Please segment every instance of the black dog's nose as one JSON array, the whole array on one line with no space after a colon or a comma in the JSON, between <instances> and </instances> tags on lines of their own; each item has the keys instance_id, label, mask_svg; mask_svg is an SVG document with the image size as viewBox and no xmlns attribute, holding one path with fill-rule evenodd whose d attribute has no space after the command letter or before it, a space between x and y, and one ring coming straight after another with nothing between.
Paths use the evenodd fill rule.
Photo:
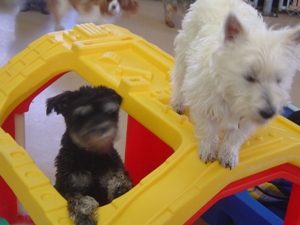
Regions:
<instances>
[{"instance_id":1,"label":"black dog's nose","mask_svg":"<svg viewBox=\"0 0 300 225\"><path fill-rule=\"evenodd\" d=\"M275 114L275 109L272 107L270 107L259 111L259 113L263 119L268 119L274 116Z\"/></svg>"},{"instance_id":2,"label":"black dog's nose","mask_svg":"<svg viewBox=\"0 0 300 225\"><path fill-rule=\"evenodd\" d=\"M116 9L116 5L112 5L111 9L114 10Z\"/></svg>"}]
</instances>

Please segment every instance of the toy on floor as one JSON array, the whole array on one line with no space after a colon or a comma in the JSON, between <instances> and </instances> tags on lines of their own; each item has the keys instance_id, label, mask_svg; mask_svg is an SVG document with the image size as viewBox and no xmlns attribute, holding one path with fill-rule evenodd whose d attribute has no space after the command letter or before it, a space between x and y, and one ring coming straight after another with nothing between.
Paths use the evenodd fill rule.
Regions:
<instances>
[{"instance_id":1,"label":"toy on floor","mask_svg":"<svg viewBox=\"0 0 300 225\"><path fill-rule=\"evenodd\" d=\"M115 19L119 17L124 10L127 13L135 13L138 9L138 1L136 0L87 0L83 1L65 0L53 0L49 2L50 12L53 17L55 25L55 30L60 30L64 29L61 23L62 18L66 15L69 9L72 8L79 14L78 23L85 23L90 22L99 23L103 23L103 17L108 16Z\"/></svg>"},{"instance_id":2,"label":"toy on floor","mask_svg":"<svg viewBox=\"0 0 300 225\"><path fill-rule=\"evenodd\" d=\"M49 13L48 7L47 5L47 1L45 0L26 0L21 9L21 12L34 11L38 11L42 13L43 14L48 15Z\"/></svg>"},{"instance_id":3,"label":"toy on floor","mask_svg":"<svg viewBox=\"0 0 300 225\"><path fill-rule=\"evenodd\" d=\"M125 165L135 185L130 191L97 210L101 225L112 225L137 224L174 225L191 224L218 200L272 179L285 178L294 183L284 225L300 225L299 203L300 199L300 128L280 115L264 128L259 130L242 146L240 164L231 171L223 168L218 163L204 164L197 156L197 143L192 125L187 116L178 114L172 110L169 103L171 90L169 74L174 62L173 58L154 45L125 29L112 25L97 26L93 24L83 24L70 30L50 33L33 42L24 50L10 60L0 71L0 120L3 129L0 129L0 174L13 191L31 217L35 224L50 225L59 224L68 225L72 224L67 211L67 202L55 189L49 180L37 166L26 151L6 131L12 132L14 124L14 114L20 112L19 105L36 95L44 85L69 71L75 71L92 85L103 85L114 89L123 99L122 108L129 114L125 161Z\"/></svg>"}]
</instances>

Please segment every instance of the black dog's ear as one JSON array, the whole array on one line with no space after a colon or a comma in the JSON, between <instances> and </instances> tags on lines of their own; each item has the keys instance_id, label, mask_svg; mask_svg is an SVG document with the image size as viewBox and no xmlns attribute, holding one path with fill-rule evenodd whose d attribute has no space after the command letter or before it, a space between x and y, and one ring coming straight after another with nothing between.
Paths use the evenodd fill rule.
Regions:
<instances>
[{"instance_id":1,"label":"black dog's ear","mask_svg":"<svg viewBox=\"0 0 300 225\"><path fill-rule=\"evenodd\" d=\"M47 98L46 107L46 114L48 115L53 111L54 111L58 114L64 114L67 108L72 96L71 91L65 91L67 92L63 92L63 93L48 99Z\"/></svg>"}]
</instances>

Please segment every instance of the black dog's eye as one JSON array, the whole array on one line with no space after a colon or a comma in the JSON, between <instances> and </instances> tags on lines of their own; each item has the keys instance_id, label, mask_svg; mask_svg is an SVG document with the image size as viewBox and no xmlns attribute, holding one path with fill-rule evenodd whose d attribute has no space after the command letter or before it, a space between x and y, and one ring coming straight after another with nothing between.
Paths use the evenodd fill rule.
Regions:
<instances>
[{"instance_id":1,"label":"black dog's eye","mask_svg":"<svg viewBox=\"0 0 300 225\"><path fill-rule=\"evenodd\" d=\"M93 112L93 107L90 105L84 105L86 106L81 106L76 108L73 113L74 115L81 116L85 116Z\"/></svg>"},{"instance_id":2,"label":"black dog's eye","mask_svg":"<svg viewBox=\"0 0 300 225\"><path fill-rule=\"evenodd\" d=\"M106 133L110 128L111 127L104 127L98 130L102 133Z\"/></svg>"},{"instance_id":3,"label":"black dog's eye","mask_svg":"<svg viewBox=\"0 0 300 225\"><path fill-rule=\"evenodd\" d=\"M247 75L246 77L245 75L245 80L251 83L253 83L257 82L257 79L252 75Z\"/></svg>"}]
</instances>

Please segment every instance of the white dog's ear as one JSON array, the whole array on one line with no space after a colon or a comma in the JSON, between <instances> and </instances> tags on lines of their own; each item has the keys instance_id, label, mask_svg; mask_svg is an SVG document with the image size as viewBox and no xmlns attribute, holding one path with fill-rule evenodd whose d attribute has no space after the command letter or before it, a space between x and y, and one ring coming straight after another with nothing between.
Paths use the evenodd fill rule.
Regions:
<instances>
[{"instance_id":1,"label":"white dog's ear","mask_svg":"<svg viewBox=\"0 0 300 225\"><path fill-rule=\"evenodd\" d=\"M285 36L285 44L287 44L287 45L296 58L295 57L295 62L298 66L298 68L296 69L300 70L300 66L299 62L300 58L300 26L297 27L293 28L292 28L287 32L287 36Z\"/></svg>"},{"instance_id":2,"label":"white dog's ear","mask_svg":"<svg viewBox=\"0 0 300 225\"><path fill-rule=\"evenodd\" d=\"M234 41L239 38L245 35L245 33L244 29L242 25L238 19L234 14L230 13L227 17L225 23L224 31L225 35L225 42L230 42Z\"/></svg>"}]
</instances>

